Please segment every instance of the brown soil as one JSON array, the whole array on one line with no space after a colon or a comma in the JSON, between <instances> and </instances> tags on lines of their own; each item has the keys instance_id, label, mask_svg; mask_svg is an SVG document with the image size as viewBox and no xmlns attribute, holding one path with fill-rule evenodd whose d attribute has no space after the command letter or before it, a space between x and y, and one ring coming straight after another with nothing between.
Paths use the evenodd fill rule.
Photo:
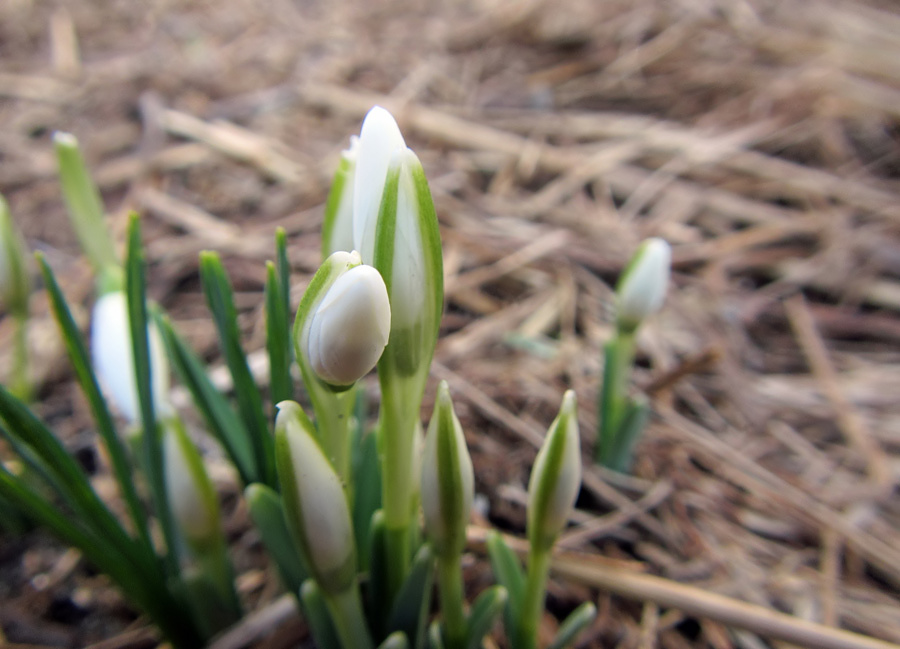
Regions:
<instances>
[{"instance_id":1,"label":"brown soil","mask_svg":"<svg viewBox=\"0 0 900 649\"><path fill-rule=\"evenodd\" d=\"M92 298L91 276L68 226L58 188L50 137L58 129L78 135L119 235L131 209L143 214L152 294L203 355L217 365L216 339L199 289L197 252L221 250L238 294L247 350L263 356L262 286L276 226L288 231L296 302L317 263L322 207L340 153L372 104L390 107L429 175L443 234L447 303L433 377L448 380L475 460L478 491L488 496L490 522L516 535L523 530L525 485L535 450L567 387L578 391L586 455L591 449L601 345L611 335L611 286L641 238L662 235L674 245L674 282L664 311L640 331L637 386L651 394L655 414L641 443L633 479L588 470L576 520L560 545L592 557L561 557L548 608L559 614L592 597L601 613L583 643L593 647L892 646L900 640L900 232L900 18L892 3L785 0L658 1L514 0L351 2L148 0L6 0L0 4L0 187L31 247L44 251L85 321ZM33 531L22 538L0 537L0 642L7 647L154 647L155 632L74 552ZM281 598L226 466L211 449L211 464L225 501L243 598L264 622L249 621L217 647L309 645L304 625ZM36 407L72 448L96 460L90 420L39 290L30 335L40 393ZM491 579L475 530L466 574L472 594ZM0 320L0 349L8 349L11 325ZM101 465L97 490L116 497Z\"/></svg>"}]
</instances>

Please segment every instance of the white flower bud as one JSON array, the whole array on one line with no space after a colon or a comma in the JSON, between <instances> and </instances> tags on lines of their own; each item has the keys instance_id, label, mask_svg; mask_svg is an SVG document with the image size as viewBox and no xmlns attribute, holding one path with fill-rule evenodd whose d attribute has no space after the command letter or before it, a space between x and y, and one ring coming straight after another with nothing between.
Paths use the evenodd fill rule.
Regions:
<instances>
[{"instance_id":1,"label":"white flower bud","mask_svg":"<svg viewBox=\"0 0 900 649\"><path fill-rule=\"evenodd\" d=\"M390 160L389 179L395 172L398 177L397 182L395 235L393 245L391 276L391 298L392 314L397 328L412 327L423 318L426 299L432 292L429 285L428 269L420 224L420 193L424 189L417 185L417 175L424 179L424 173L420 162L413 151L405 147L395 151ZM424 191L429 192L425 183Z\"/></svg>"},{"instance_id":2,"label":"white flower bud","mask_svg":"<svg viewBox=\"0 0 900 649\"><path fill-rule=\"evenodd\" d=\"M445 380L440 384L434 411L427 433L422 464L421 487L421 500L427 534L438 553L460 553L465 546L467 525L471 511L474 494L474 479L473 466L459 421L454 411L447 384Z\"/></svg>"},{"instance_id":3,"label":"white flower bud","mask_svg":"<svg viewBox=\"0 0 900 649\"><path fill-rule=\"evenodd\" d=\"M140 423L140 407L137 392L126 295L121 291L114 291L102 295L95 304L92 317L91 338L92 362L106 396L112 401L122 415L131 423ZM161 337L153 323L148 326L148 339L151 373L151 389L157 414L164 415L171 411L168 399L169 385L169 369Z\"/></svg>"},{"instance_id":4,"label":"white flower bud","mask_svg":"<svg viewBox=\"0 0 900 649\"><path fill-rule=\"evenodd\" d=\"M536 459L529 481L527 522L529 541L535 546L550 549L572 513L581 483L581 460L576 401L574 392L570 390L564 395L561 410L551 426Z\"/></svg>"},{"instance_id":5,"label":"white flower bud","mask_svg":"<svg viewBox=\"0 0 900 649\"><path fill-rule=\"evenodd\" d=\"M315 439L313 426L298 403L286 401L278 404L279 411L276 420L276 461L287 522L306 557L310 570L321 588L330 594L343 592L354 582L356 570L355 544L349 508L341 480Z\"/></svg>"},{"instance_id":6,"label":"white flower bud","mask_svg":"<svg viewBox=\"0 0 900 649\"><path fill-rule=\"evenodd\" d=\"M406 144L395 120L387 110L379 106L374 106L366 115L361 129L354 183L353 234L354 248L360 252L364 263L373 265L377 222L389 168L394 152L399 149L406 149Z\"/></svg>"},{"instance_id":7,"label":"white flower bud","mask_svg":"<svg viewBox=\"0 0 900 649\"><path fill-rule=\"evenodd\" d=\"M356 163L358 157L359 141L358 136L351 136L350 147L342 152L341 161L333 179L331 191L326 204L322 235L322 250L324 259L338 251L350 251L355 249L353 235L354 191Z\"/></svg>"},{"instance_id":8,"label":"white flower bud","mask_svg":"<svg viewBox=\"0 0 900 649\"><path fill-rule=\"evenodd\" d=\"M391 310L385 283L377 270L371 266L359 265L351 268L339 276L330 287L311 315L307 344L308 357L310 365L320 379L329 384L340 386L352 384L370 371L379 360L389 339L391 322Z\"/></svg>"},{"instance_id":9,"label":"white flower bud","mask_svg":"<svg viewBox=\"0 0 900 649\"><path fill-rule=\"evenodd\" d=\"M170 508L180 531L193 549L201 551L217 542L221 536L219 509L214 489L204 468L202 458L193 443L187 436L179 421L169 418L166 422L163 442L165 486Z\"/></svg>"},{"instance_id":10,"label":"white flower bud","mask_svg":"<svg viewBox=\"0 0 900 649\"><path fill-rule=\"evenodd\" d=\"M671 248L665 240L658 238L652 238L643 242L623 273L617 288L617 318L618 326L626 331L632 331L638 327L643 320L660 309L664 301L669 280L671 261Z\"/></svg>"}]
</instances>

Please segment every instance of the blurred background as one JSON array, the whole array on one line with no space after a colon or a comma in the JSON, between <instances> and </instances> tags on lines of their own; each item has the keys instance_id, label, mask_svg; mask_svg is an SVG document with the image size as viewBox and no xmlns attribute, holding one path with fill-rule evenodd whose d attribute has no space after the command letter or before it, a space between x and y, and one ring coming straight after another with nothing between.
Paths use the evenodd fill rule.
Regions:
<instances>
[{"instance_id":1,"label":"blurred background","mask_svg":"<svg viewBox=\"0 0 900 649\"><path fill-rule=\"evenodd\" d=\"M0 5L0 187L30 247L45 252L85 327L94 283L64 214L50 136L59 129L77 135L120 241L128 210L143 214L151 297L171 312L178 328L214 367L220 366L215 335L200 290L196 255L205 248L221 251L236 289L247 350L263 349L262 289L276 226L288 232L296 303L318 262L322 210L339 156L372 104L390 108L429 176L443 236L447 303L433 377L448 380L474 457L483 516L506 532L523 533L526 478L538 444L568 386L578 391L586 456L590 452L603 342L612 334L611 294L621 268L644 237L661 236L674 246L674 281L664 311L640 331L637 386L651 396L655 414L638 448L633 477L588 471L577 521L562 543L624 568L777 609L803 619L900 643L900 270L900 16L895 3L788 0L505 0L437 1L145 0L4 0ZM0 537L0 625L8 646L151 647L158 641L110 585L74 554L37 532L20 539ZM584 642L591 647L770 647L760 629L728 626L713 613L689 615L653 600L563 579L552 583L549 610L562 613L593 597L601 615ZM37 408L96 475L97 490L113 491L44 297L38 289L29 334L39 392ZM209 450L248 607L269 612L280 592L225 465ZM270 648L307 643L305 626L288 609L247 642ZM484 557L475 551L465 563L470 594L492 580ZM10 317L0 319L0 372L9 366Z\"/></svg>"}]
</instances>

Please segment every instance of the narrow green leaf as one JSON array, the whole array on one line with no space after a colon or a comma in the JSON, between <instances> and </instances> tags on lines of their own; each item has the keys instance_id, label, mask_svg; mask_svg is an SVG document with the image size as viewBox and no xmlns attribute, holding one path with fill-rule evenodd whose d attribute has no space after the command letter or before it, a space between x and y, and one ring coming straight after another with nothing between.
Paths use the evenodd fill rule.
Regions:
<instances>
[{"instance_id":1,"label":"narrow green leaf","mask_svg":"<svg viewBox=\"0 0 900 649\"><path fill-rule=\"evenodd\" d=\"M67 303L52 271L41 253L36 254L55 319L58 325L77 378L91 409L94 420L109 455L119 488L127 506L132 522L148 549L153 547L146 521L146 516L136 490L126 450L113 424L113 420L99 387L85 343L72 316Z\"/></svg>"},{"instance_id":2,"label":"narrow green leaf","mask_svg":"<svg viewBox=\"0 0 900 649\"><path fill-rule=\"evenodd\" d=\"M115 249L104 220L104 212L99 193L88 172L75 137L67 133L54 133L54 142L63 194L73 225L82 247L98 275L102 275L107 269L119 267L119 262L115 254Z\"/></svg>"},{"instance_id":3,"label":"narrow green leaf","mask_svg":"<svg viewBox=\"0 0 900 649\"><path fill-rule=\"evenodd\" d=\"M483 637L488 634L493 626L498 615L503 611L508 599L507 591L503 586L495 585L482 592L473 604L468 617L466 649L479 649L482 645Z\"/></svg>"},{"instance_id":4,"label":"narrow green leaf","mask_svg":"<svg viewBox=\"0 0 900 649\"><path fill-rule=\"evenodd\" d=\"M559 628L553 641L548 647L548 649L563 649L569 645L573 644L578 634L592 623L596 616L596 606L591 602L585 602L577 608L570 614Z\"/></svg>"},{"instance_id":5,"label":"narrow green leaf","mask_svg":"<svg viewBox=\"0 0 900 649\"><path fill-rule=\"evenodd\" d=\"M616 452L616 448L619 444L618 438L626 413L628 399L627 394L634 357L635 343L633 334L619 332L604 345L603 370L603 380L599 395L598 431L594 452L596 462L606 467L613 468L611 459Z\"/></svg>"},{"instance_id":6,"label":"narrow green leaf","mask_svg":"<svg viewBox=\"0 0 900 649\"><path fill-rule=\"evenodd\" d=\"M264 546L278 567L287 590L294 593L299 593L299 589L309 576L309 572L304 565L285 522L281 498L274 490L260 483L248 485L245 491L245 497L251 517L262 539Z\"/></svg>"},{"instance_id":7,"label":"narrow green leaf","mask_svg":"<svg viewBox=\"0 0 900 649\"><path fill-rule=\"evenodd\" d=\"M140 221L137 214L131 213L129 222L125 271L126 292L135 374L135 384L138 392L143 432L143 450L148 482L150 486L151 495L167 547L166 562L171 575L178 575L178 566L174 550L177 546L175 528L165 486L164 471L161 441L161 431L157 424L152 391L151 365L149 351L144 255L141 240Z\"/></svg>"},{"instance_id":8,"label":"narrow green leaf","mask_svg":"<svg viewBox=\"0 0 900 649\"><path fill-rule=\"evenodd\" d=\"M271 399L273 406L282 401L292 399L293 386L290 371L293 344L290 339L290 327L288 321L288 316L283 303L279 280L275 266L272 262L267 262L267 278L265 288L266 321L267 335L267 347L270 364L270 383Z\"/></svg>"},{"instance_id":9,"label":"narrow green leaf","mask_svg":"<svg viewBox=\"0 0 900 649\"><path fill-rule=\"evenodd\" d=\"M128 548L133 548L133 541L93 490L87 477L81 468L50 430L21 402L0 384L0 415L7 424L6 430L16 441L29 449L32 453L22 458L32 462L39 462L40 470L51 477L52 484L73 507L79 515L83 516L96 530Z\"/></svg>"},{"instance_id":10,"label":"narrow green leaf","mask_svg":"<svg viewBox=\"0 0 900 649\"><path fill-rule=\"evenodd\" d=\"M492 531L488 534L487 546L492 568L497 580L507 591L508 599L504 614L504 624L507 634L511 634L516 627L524 603L526 584L525 575L518 558L515 554L507 545L500 534Z\"/></svg>"},{"instance_id":11,"label":"narrow green leaf","mask_svg":"<svg viewBox=\"0 0 900 649\"><path fill-rule=\"evenodd\" d=\"M31 472L33 484L36 482L44 491L52 492L59 502L65 505L73 512L79 512L81 508L71 493L55 473L34 450L20 439L12 435L5 425L0 424L0 435L7 443L17 458L23 462L23 467Z\"/></svg>"},{"instance_id":12,"label":"narrow green leaf","mask_svg":"<svg viewBox=\"0 0 900 649\"><path fill-rule=\"evenodd\" d=\"M386 635L390 598L388 592L388 575L385 520L382 510L377 510L373 516L370 525L369 541L367 545L370 554L369 561L370 570L367 595L368 601L367 612L370 629L374 638L382 638Z\"/></svg>"},{"instance_id":13,"label":"narrow green leaf","mask_svg":"<svg viewBox=\"0 0 900 649\"><path fill-rule=\"evenodd\" d=\"M275 234L276 248L276 259L275 264L277 273L282 305L288 321L288 335L290 335L290 326L292 322L290 304L291 272L287 249L287 244L286 233L283 227L278 227Z\"/></svg>"},{"instance_id":14,"label":"narrow green leaf","mask_svg":"<svg viewBox=\"0 0 900 649\"><path fill-rule=\"evenodd\" d=\"M635 399L627 398L623 415L619 427L615 435L615 442L611 450L611 454L606 465L613 470L623 473L630 472L633 456L633 450L645 427L650 415L650 409L647 401L643 396Z\"/></svg>"},{"instance_id":15,"label":"narrow green leaf","mask_svg":"<svg viewBox=\"0 0 900 649\"><path fill-rule=\"evenodd\" d=\"M389 627L390 631L402 631L415 649L421 649L424 645L428 613L431 606L431 594L434 575L434 555L429 545L423 545L416 554L410 569L393 605Z\"/></svg>"},{"instance_id":16,"label":"narrow green leaf","mask_svg":"<svg viewBox=\"0 0 900 649\"><path fill-rule=\"evenodd\" d=\"M240 414L252 441L257 473L263 477L263 482L274 488L277 484L277 479L275 475L273 442L263 409L261 395L248 366L246 356L241 345L232 288L219 258L214 252L203 252L200 258L200 271L204 292L218 331L221 348L233 380L235 394Z\"/></svg>"},{"instance_id":17,"label":"narrow green leaf","mask_svg":"<svg viewBox=\"0 0 900 649\"><path fill-rule=\"evenodd\" d=\"M255 462L252 441L242 421L223 395L212 383L202 362L177 333L168 318L156 312L155 317L156 323L161 333L168 355L181 381L189 390L197 408L203 416L210 431L223 447L238 471L244 486L262 480Z\"/></svg>"},{"instance_id":18,"label":"narrow green leaf","mask_svg":"<svg viewBox=\"0 0 900 649\"><path fill-rule=\"evenodd\" d=\"M381 507L381 478L376 436L373 432L365 435L359 414L357 416L357 425L354 431L352 467L353 503L352 515L357 547L367 548L373 514ZM369 567L369 555L365 552L359 552L360 571L366 571Z\"/></svg>"},{"instance_id":19,"label":"narrow green leaf","mask_svg":"<svg viewBox=\"0 0 900 649\"><path fill-rule=\"evenodd\" d=\"M126 536L124 541L99 529L83 527L90 521L80 517L65 516L34 491L7 471L0 462L0 496L14 502L22 511L27 511L30 519L43 526L65 543L79 549L90 563L106 574L119 586L130 601L148 614L177 649L192 649L205 645L199 633L181 604L174 598L168 588L156 557L141 546L135 546Z\"/></svg>"},{"instance_id":20,"label":"narrow green leaf","mask_svg":"<svg viewBox=\"0 0 900 649\"><path fill-rule=\"evenodd\" d=\"M347 649L342 647L337 633L330 615L322 591L313 579L307 579L303 584L300 590L300 598L317 647L321 649Z\"/></svg>"},{"instance_id":21,"label":"narrow green leaf","mask_svg":"<svg viewBox=\"0 0 900 649\"><path fill-rule=\"evenodd\" d=\"M0 462L0 495L14 503L23 511L27 511L30 518L47 529L65 543L81 550L89 562L112 578L135 604L145 609L154 599L164 605L167 598L165 589L160 580L154 576L153 563L155 558L144 553L137 562L133 553L122 551L128 549L118 541L105 535L102 530L85 529L85 522L82 518L63 515L41 496L14 476Z\"/></svg>"}]
</instances>

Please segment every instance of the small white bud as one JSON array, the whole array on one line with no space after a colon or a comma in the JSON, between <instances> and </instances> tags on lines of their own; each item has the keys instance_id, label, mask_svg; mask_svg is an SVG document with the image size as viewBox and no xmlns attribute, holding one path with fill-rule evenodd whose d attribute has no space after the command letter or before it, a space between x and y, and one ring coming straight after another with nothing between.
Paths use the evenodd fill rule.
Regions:
<instances>
[{"instance_id":1,"label":"small white bud","mask_svg":"<svg viewBox=\"0 0 900 649\"><path fill-rule=\"evenodd\" d=\"M381 357L390 335L391 315L390 303L384 281L376 269L370 266L360 265L351 268L339 276L329 288L311 316L307 345L309 363L320 379L329 384L340 386L352 384L370 371Z\"/></svg>"},{"instance_id":2,"label":"small white bud","mask_svg":"<svg viewBox=\"0 0 900 649\"><path fill-rule=\"evenodd\" d=\"M438 388L438 395L426 438L422 463L421 486L421 499L427 533L438 553L460 553L464 547L466 540L466 528L471 511L474 494L474 476L473 467L460 423L454 411L447 384L444 380Z\"/></svg>"},{"instance_id":3,"label":"small white bud","mask_svg":"<svg viewBox=\"0 0 900 649\"><path fill-rule=\"evenodd\" d=\"M665 240L658 238L652 238L643 242L623 273L617 288L617 320L619 327L631 332L638 327L642 321L662 307L665 297L669 280L671 261L671 248Z\"/></svg>"},{"instance_id":4,"label":"small white bud","mask_svg":"<svg viewBox=\"0 0 900 649\"><path fill-rule=\"evenodd\" d=\"M398 126L392 115L385 109L376 105L366 115L360 133L358 154L354 182L354 195L353 236L354 248L360 252L363 262L370 265L374 263L374 251L376 227L389 168L393 154L398 149L405 149L406 145Z\"/></svg>"},{"instance_id":5,"label":"small white bud","mask_svg":"<svg viewBox=\"0 0 900 649\"><path fill-rule=\"evenodd\" d=\"M343 151L341 155L341 161L333 179L331 191L326 204L322 235L323 239L323 259L338 251L350 251L355 249L353 235L354 190L359 144L359 137L351 136L349 149Z\"/></svg>"},{"instance_id":6,"label":"small white bud","mask_svg":"<svg viewBox=\"0 0 900 649\"><path fill-rule=\"evenodd\" d=\"M276 419L276 461L285 507L285 517L297 541L305 554L314 577L324 591L334 593L343 592L354 582L356 569L355 546L352 524L346 496L340 478L314 438L315 430L298 403L285 401L278 404L278 413Z\"/></svg>"},{"instance_id":7,"label":"small white bud","mask_svg":"<svg viewBox=\"0 0 900 649\"><path fill-rule=\"evenodd\" d=\"M200 454L183 429L180 422L169 418L166 424L163 442L165 483L169 506L180 531L193 548L199 550L215 543L221 535L219 517L219 510L214 489L205 471Z\"/></svg>"},{"instance_id":8,"label":"small white bud","mask_svg":"<svg viewBox=\"0 0 900 649\"><path fill-rule=\"evenodd\" d=\"M137 392L126 295L121 290L103 294L97 301L93 309L91 335L92 363L106 395L112 401L122 415L131 423L140 423L140 408ZM151 373L151 388L154 404L158 414L164 415L171 411L168 399L169 385L169 369L161 337L153 323L148 326L148 339Z\"/></svg>"},{"instance_id":9,"label":"small white bud","mask_svg":"<svg viewBox=\"0 0 900 649\"><path fill-rule=\"evenodd\" d=\"M434 280L429 278L421 232L419 191L428 191L427 187L417 187L416 172L424 179L421 163L413 151L404 147L395 151L390 160L389 174L398 173L396 209L395 236L393 243L393 255L391 299L392 313L397 328L413 327L423 316L427 297L432 290L428 283Z\"/></svg>"},{"instance_id":10,"label":"small white bud","mask_svg":"<svg viewBox=\"0 0 900 649\"><path fill-rule=\"evenodd\" d=\"M581 484L581 460L576 401L574 392L570 390L564 395L561 410L551 426L536 459L529 481L527 522L529 541L534 545L547 549L552 546L558 535L565 526L572 512Z\"/></svg>"}]
</instances>

